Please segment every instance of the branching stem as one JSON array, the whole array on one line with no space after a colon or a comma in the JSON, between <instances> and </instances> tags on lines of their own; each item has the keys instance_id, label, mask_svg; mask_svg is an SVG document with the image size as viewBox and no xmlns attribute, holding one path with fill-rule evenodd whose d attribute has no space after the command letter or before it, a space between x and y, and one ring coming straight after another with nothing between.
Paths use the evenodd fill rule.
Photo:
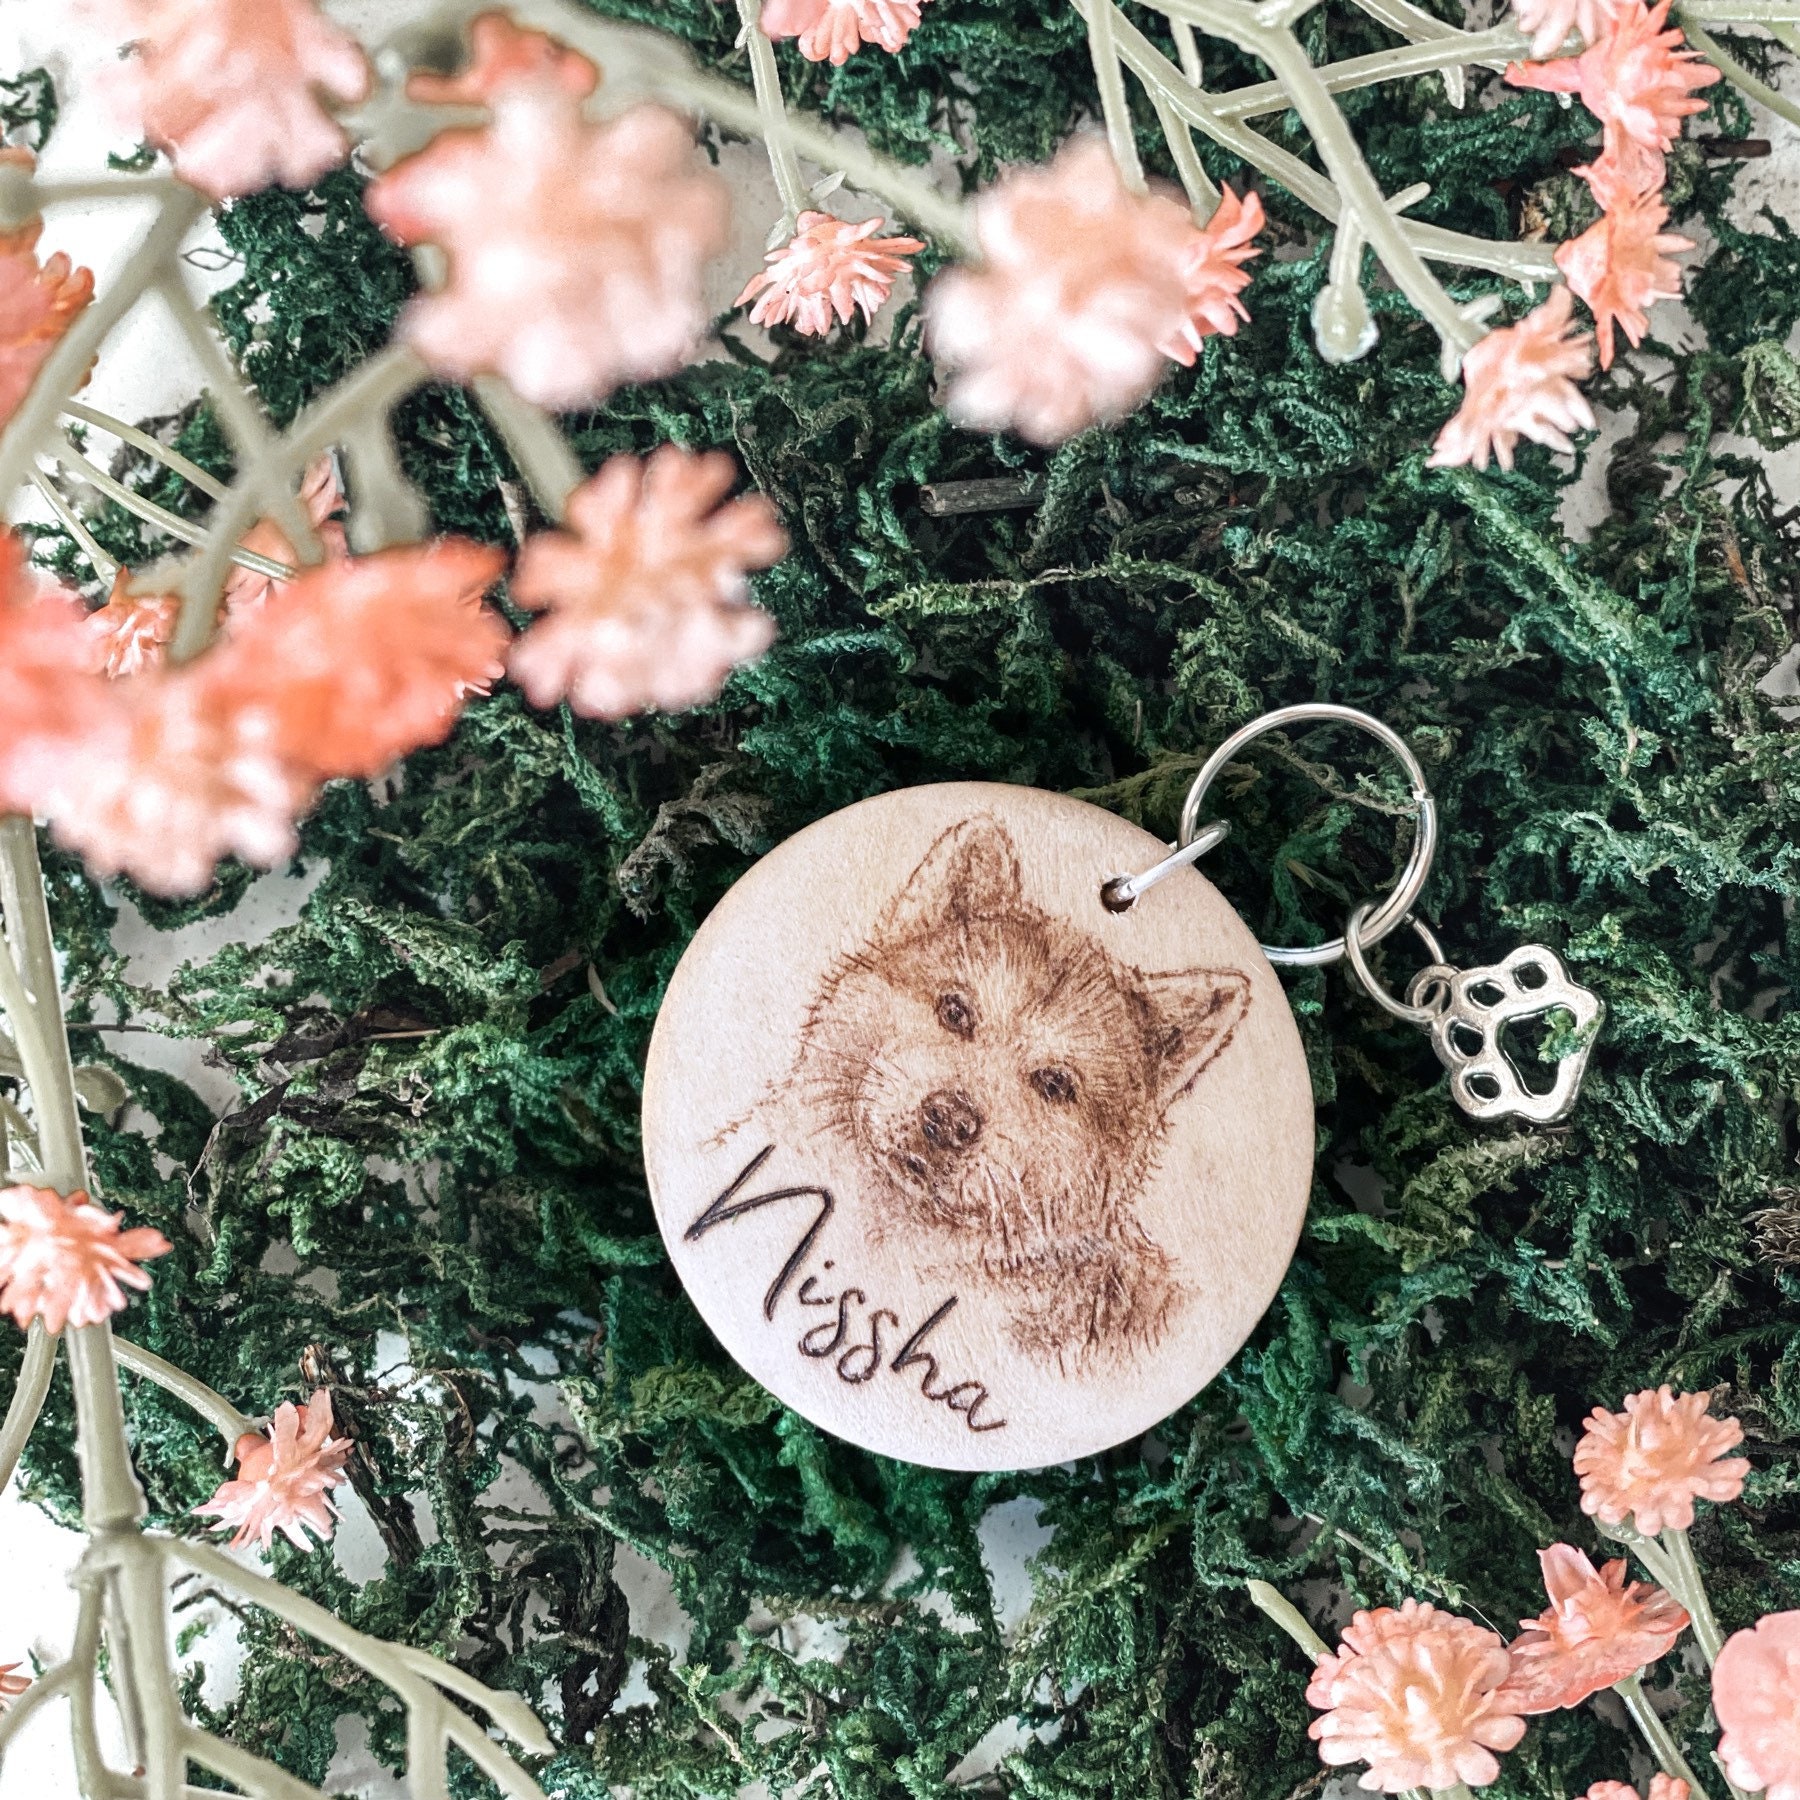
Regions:
<instances>
[{"instance_id":1,"label":"branching stem","mask_svg":"<svg viewBox=\"0 0 1800 1800\"><path fill-rule=\"evenodd\" d=\"M45 1329L41 1319L33 1319L28 1331L26 1345L15 1387L0 1432L0 1492L8 1485L47 1396L55 1366L58 1339Z\"/></svg>"},{"instance_id":2,"label":"branching stem","mask_svg":"<svg viewBox=\"0 0 1800 1800\"><path fill-rule=\"evenodd\" d=\"M116 1336L112 1339L114 1352L120 1366L164 1389L183 1401L220 1432L228 1447L235 1446L239 1438L257 1432L258 1426L208 1385L148 1350Z\"/></svg>"},{"instance_id":3,"label":"branching stem","mask_svg":"<svg viewBox=\"0 0 1800 1800\"><path fill-rule=\"evenodd\" d=\"M782 92L773 44L761 25L761 0L739 0L738 10L743 24L744 41L751 69L762 136L781 203L788 235L795 229L799 213L807 208L807 193L790 137L789 120Z\"/></svg>"}]
</instances>

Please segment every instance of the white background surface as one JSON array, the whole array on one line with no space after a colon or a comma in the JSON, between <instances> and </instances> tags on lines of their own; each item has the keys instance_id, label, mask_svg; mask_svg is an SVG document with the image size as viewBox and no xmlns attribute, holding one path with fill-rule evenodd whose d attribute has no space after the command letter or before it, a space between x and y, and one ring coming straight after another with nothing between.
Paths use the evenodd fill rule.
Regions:
<instances>
[{"instance_id":1,"label":"white background surface","mask_svg":"<svg viewBox=\"0 0 1800 1800\"><path fill-rule=\"evenodd\" d=\"M84 31L70 0L0 0L0 73L47 65L55 75L64 113L44 160L46 172L85 172L103 165L107 150L130 151L136 134L114 122L90 78L96 45ZM74 1604L65 1579L80 1542L17 1497L16 1487L0 1497L0 1661L57 1658L70 1639ZM172 411L187 403L202 385L191 355L153 309L144 309L115 334L84 399L127 420ZM728 152L725 165L739 200L734 249L715 266L708 300L722 311L757 265L777 202L759 151L741 146ZM981 1531L985 1556L1004 1626L1016 1629L1030 1601L1027 1561L1048 1540L1031 1503L1016 1502L991 1512ZM42 244L94 269L103 288L144 220L126 207L61 208L52 216ZM75 1793L60 1708L54 1708L27 1731L0 1773L0 1800L60 1800ZM616 1573L629 1601L632 1632L682 1652L688 1629L661 1569L621 1546ZM1800 133L1765 117L1757 125L1776 145L1772 159L1751 165L1740 183L1742 224L1763 200L1795 219ZM138 980L155 981L224 937L217 923L165 938L149 932L127 909L117 935ZM231 1081L199 1063L196 1046L137 1036L113 1041L138 1060L181 1072L221 1111L237 1101ZM259 881L229 923L231 936L253 938L294 917L308 885L278 874ZM353 1493L340 1489L345 1518L328 1553L354 1581L372 1580L384 1566L381 1541ZM369 1800L404 1792L365 1755L359 1725L343 1732L328 1786ZM353 26L379 19L387 26L422 8L416 0L327 0L327 10ZM233 1670L229 1627L223 1621L201 1653L209 1668L208 1699L217 1705L231 1693ZM1563 513L1571 532L1582 537L1606 513L1600 483L1590 479L1571 491ZM1003 1726L984 1739L957 1774L966 1779L993 1765L1019 1738ZM1800 445L1768 460L1780 494L1800 496ZM1696 342L1700 334L1676 307L1664 306L1655 327L1670 342ZM195 266L189 275L196 294L233 278L231 267L209 273ZM650 1698L635 1673L621 1704ZM403 1368L405 1345L395 1339L392 1359ZM876 208L845 205L845 216L863 216ZM1618 435L1625 422L1603 421L1608 435ZM1733 440L1729 447L1755 455L1755 446ZM812 1647L829 1649L828 1631Z\"/></svg>"}]
</instances>

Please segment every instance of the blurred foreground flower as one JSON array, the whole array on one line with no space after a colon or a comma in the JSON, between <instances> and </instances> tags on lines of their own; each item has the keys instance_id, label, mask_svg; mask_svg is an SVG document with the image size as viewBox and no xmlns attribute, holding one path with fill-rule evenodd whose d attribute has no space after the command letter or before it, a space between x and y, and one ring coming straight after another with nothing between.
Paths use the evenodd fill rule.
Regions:
<instances>
[{"instance_id":1,"label":"blurred foreground flower","mask_svg":"<svg viewBox=\"0 0 1800 1800\"><path fill-rule=\"evenodd\" d=\"M96 706L81 730L64 744L47 744L30 794L31 810L48 817L56 840L79 854L100 878L127 875L152 892L173 896L204 892L220 859L232 854L256 867L271 867L289 858L297 844L295 821L311 803L315 784L279 756L271 717L239 693L223 646L178 669L156 668L108 687L109 706Z\"/></svg>"},{"instance_id":2,"label":"blurred foreground flower","mask_svg":"<svg viewBox=\"0 0 1800 1800\"><path fill-rule=\"evenodd\" d=\"M363 99L369 90L369 67L357 42L327 20L310 0L87 0L90 7L133 52L118 73L147 140L169 153L177 175L217 201L275 184L305 188L349 155L348 137L321 104L321 97L347 104Z\"/></svg>"},{"instance_id":3,"label":"blurred foreground flower","mask_svg":"<svg viewBox=\"0 0 1800 1800\"><path fill-rule=\"evenodd\" d=\"M907 237L875 238L885 221L879 217L852 223L815 210L800 213L792 239L766 254L767 268L755 274L733 304L740 307L759 294L750 316L757 325L790 324L807 335L825 335L834 320L847 325L859 308L867 321L887 301L895 279L908 269L908 259L925 247L922 241Z\"/></svg>"},{"instance_id":4,"label":"blurred foreground flower","mask_svg":"<svg viewBox=\"0 0 1800 1800\"><path fill-rule=\"evenodd\" d=\"M342 1469L351 1449L350 1440L332 1437L334 1419L329 1393L321 1389L312 1394L303 1412L289 1401L279 1406L266 1433L247 1433L238 1439L233 1454L238 1466L237 1478L223 1483L209 1501L193 1509L236 1529L230 1546L241 1549L253 1542L268 1550L278 1529L300 1550L311 1550L307 1529L323 1542L332 1536L337 1513L328 1493L347 1479Z\"/></svg>"},{"instance_id":5,"label":"blurred foreground flower","mask_svg":"<svg viewBox=\"0 0 1800 1800\"><path fill-rule=\"evenodd\" d=\"M98 674L90 622L61 590L39 592L10 538L0 556L0 804L38 816L102 878L124 873L154 892L175 895L203 891L224 855L267 868L293 853L296 821L325 779L377 774L406 753L447 736L468 697L504 675L505 622L481 602L506 562L500 551L457 539L326 561L274 586L267 599L237 609L230 628L207 652L179 667L154 664L117 681ZM141 639L167 621L142 621Z\"/></svg>"},{"instance_id":6,"label":"blurred foreground flower","mask_svg":"<svg viewBox=\"0 0 1800 1800\"><path fill-rule=\"evenodd\" d=\"M1083 135L1066 144L1050 164L1011 172L974 203L981 265L947 271L932 282L925 299L928 348L950 376L946 407L960 424L982 430L1010 429L1045 445L1125 415L1151 392L1173 356L1187 363L1207 331L1233 329L1251 219L1261 220L1260 203L1223 206L1204 232L1196 228L1186 207L1167 192L1134 195L1126 189L1103 139Z\"/></svg>"},{"instance_id":7,"label":"blurred foreground flower","mask_svg":"<svg viewBox=\"0 0 1800 1800\"><path fill-rule=\"evenodd\" d=\"M285 583L208 655L221 658L220 678L242 708L266 716L269 748L291 769L312 780L377 775L404 754L447 736L469 695L482 692L503 675L507 627L481 600L506 566L502 551L452 538L317 564Z\"/></svg>"},{"instance_id":8,"label":"blurred foreground flower","mask_svg":"<svg viewBox=\"0 0 1800 1800\"><path fill-rule=\"evenodd\" d=\"M451 76L418 71L407 78L407 98L426 104L490 104L504 89L522 83L549 83L578 101L593 93L600 77L593 63L543 33L518 27L505 12L491 12L478 15L469 26L470 56L466 67Z\"/></svg>"},{"instance_id":9,"label":"blurred foreground flower","mask_svg":"<svg viewBox=\"0 0 1800 1800\"><path fill-rule=\"evenodd\" d=\"M46 747L75 739L86 729L96 711L106 711L105 684L91 673L92 650L83 609L75 596L38 576L27 564L22 544L11 533L0 531L0 810L32 811L32 787L44 776Z\"/></svg>"},{"instance_id":10,"label":"blurred foreground flower","mask_svg":"<svg viewBox=\"0 0 1800 1800\"><path fill-rule=\"evenodd\" d=\"M921 20L921 0L766 0L761 12L761 29L771 38L797 37L802 56L841 67L864 42L873 43L893 54L903 49Z\"/></svg>"},{"instance_id":11,"label":"blurred foreground flower","mask_svg":"<svg viewBox=\"0 0 1800 1800\"><path fill-rule=\"evenodd\" d=\"M737 475L730 456L664 445L646 459L616 455L574 493L567 508L571 530L534 535L521 550L511 592L517 605L546 612L513 646L508 671L535 705L550 706L564 699L581 715L615 719L650 708L676 712L712 699L733 667L761 655L776 634L770 615L748 603L748 571L768 567L786 553L787 540L771 503L760 495L724 500Z\"/></svg>"},{"instance_id":12,"label":"blurred foreground flower","mask_svg":"<svg viewBox=\"0 0 1800 1800\"><path fill-rule=\"evenodd\" d=\"M1746 1459L1725 1457L1744 1437L1736 1419L1717 1420L1708 1416L1709 1396L1703 1392L1675 1395L1667 1385L1628 1396L1619 1415L1598 1407L1588 1418L1572 1459L1581 1484L1581 1510L1611 1526L1632 1522L1638 1532L1651 1537L1668 1528L1685 1530L1693 1524L1696 1497L1724 1503L1739 1497L1751 1465Z\"/></svg>"},{"instance_id":13,"label":"blurred foreground flower","mask_svg":"<svg viewBox=\"0 0 1800 1800\"><path fill-rule=\"evenodd\" d=\"M1574 384L1591 372L1591 338L1585 332L1571 335L1573 300L1567 286L1556 285L1545 302L1517 324L1489 332L1466 355L1463 368L1465 401L1439 434L1427 465L1437 467L1471 463L1484 470L1492 457L1509 471L1520 437L1564 451L1572 449L1569 430L1594 428L1595 419L1587 399Z\"/></svg>"},{"instance_id":14,"label":"blurred foreground flower","mask_svg":"<svg viewBox=\"0 0 1800 1800\"><path fill-rule=\"evenodd\" d=\"M123 1287L147 1290L151 1278L137 1265L168 1253L174 1246L158 1231L149 1227L120 1228L120 1218L92 1204L84 1191L65 1197L49 1189L15 1186L0 1190L0 1308L24 1330L36 1316L50 1332L100 1323L127 1305Z\"/></svg>"},{"instance_id":15,"label":"blurred foreground flower","mask_svg":"<svg viewBox=\"0 0 1800 1800\"><path fill-rule=\"evenodd\" d=\"M1665 29L1671 0L1663 0L1652 10L1641 0L1620 0L1608 30L1580 56L1508 65L1504 77L1512 85L1551 92L1575 93L1602 124L1603 160L1633 191L1648 192L1663 186L1665 153L1673 147L1685 117L1703 110L1707 103L1692 96L1721 79L1721 72L1685 46L1680 29Z\"/></svg>"},{"instance_id":16,"label":"blurred foreground flower","mask_svg":"<svg viewBox=\"0 0 1800 1800\"><path fill-rule=\"evenodd\" d=\"M1325 1764L1367 1763L1360 1787L1392 1793L1415 1787L1443 1790L1461 1782L1483 1787L1496 1781L1500 1768L1493 1751L1512 1749L1522 1738L1526 1724L1502 1690L1509 1670L1507 1648L1497 1633L1409 1598L1401 1608L1358 1613L1343 1633L1340 1650L1319 1660L1307 1689L1306 1700L1324 1713L1309 1728Z\"/></svg>"},{"instance_id":17,"label":"blurred foreground flower","mask_svg":"<svg viewBox=\"0 0 1800 1800\"><path fill-rule=\"evenodd\" d=\"M1712 1703L1722 1729L1719 1753L1729 1779L1741 1789L1763 1791L1765 1800L1800 1800L1800 1612L1792 1611L1764 1616L1754 1628L1737 1632L1725 1643L1713 1674Z\"/></svg>"},{"instance_id":18,"label":"blurred foreground flower","mask_svg":"<svg viewBox=\"0 0 1800 1800\"><path fill-rule=\"evenodd\" d=\"M1668 1594L1648 1582L1627 1582L1627 1562L1615 1559L1598 1571L1587 1556L1569 1544L1556 1544L1538 1555L1550 1606L1535 1619L1521 1621L1522 1633L1509 1647L1514 1666L1501 1694L1525 1715L1573 1707L1666 1654L1690 1622L1686 1610Z\"/></svg>"},{"instance_id":19,"label":"blurred foreground flower","mask_svg":"<svg viewBox=\"0 0 1800 1800\"><path fill-rule=\"evenodd\" d=\"M41 220L33 220L19 230L0 236L0 425L10 418L25 398L37 372L94 292L94 278L90 270L73 268L68 255L58 252L40 265L35 250L42 228Z\"/></svg>"},{"instance_id":20,"label":"blurred foreground flower","mask_svg":"<svg viewBox=\"0 0 1800 1800\"><path fill-rule=\"evenodd\" d=\"M1513 20L1521 30L1532 35L1531 56L1539 60L1555 56L1573 31L1578 31L1585 44L1592 44L1608 30L1622 0L1513 0Z\"/></svg>"},{"instance_id":21,"label":"blurred foreground flower","mask_svg":"<svg viewBox=\"0 0 1800 1800\"><path fill-rule=\"evenodd\" d=\"M529 400L555 409L597 404L621 383L669 375L687 359L707 326L700 281L704 262L725 243L730 201L722 178L698 165L692 130L660 105L642 104L600 126L586 122L575 97L549 82L505 84L494 96L492 125L442 131L426 148L378 177L365 196L370 215L404 245L436 244L449 258L446 285L409 302L398 330L437 372L456 380L497 372Z\"/></svg>"},{"instance_id":22,"label":"blurred foreground flower","mask_svg":"<svg viewBox=\"0 0 1800 1800\"><path fill-rule=\"evenodd\" d=\"M15 1673L22 1665L16 1663L0 1664L0 1712L13 1699L26 1692L32 1686L32 1677Z\"/></svg>"},{"instance_id":23,"label":"blurred foreground flower","mask_svg":"<svg viewBox=\"0 0 1800 1800\"><path fill-rule=\"evenodd\" d=\"M1649 1800L1688 1800L1690 1790L1687 1781L1658 1772L1652 1775L1649 1791ZM1628 1783L1616 1781L1602 1781L1592 1784L1582 1800L1641 1800L1638 1791Z\"/></svg>"}]
</instances>

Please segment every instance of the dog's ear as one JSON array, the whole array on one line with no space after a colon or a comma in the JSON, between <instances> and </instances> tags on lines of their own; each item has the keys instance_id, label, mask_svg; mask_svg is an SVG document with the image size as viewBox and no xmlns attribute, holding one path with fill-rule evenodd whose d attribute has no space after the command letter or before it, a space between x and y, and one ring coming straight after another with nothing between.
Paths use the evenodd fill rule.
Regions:
<instances>
[{"instance_id":1,"label":"dog's ear","mask_svg":"<svg viewBox=\"0 0 1800 1800\"><path fill-rule=\"evenodd\" d=\"M1207 1066L1224 1049L1248 1011L1251 997L1249 976L1237 970L1199 968L1142 976L1149 1013L1147 1046L1156 1065L1155 1087L1159 1103L1163 1108L1184 1096Z\"/></svg>"},{"instance_id":2,"label":"dog's ear","mask_svg":"<svg viewBox=\"0 0 1800 1800\"><path fill-rule=\"evenodd\" d=\"M906 938L949 921L1004 917L1018 913L1022 903L1017 850L1007 829L991 816L980 815L964 820L940 835L884 913L879 931L885 937Z\"/></svg>"}]
</instances>

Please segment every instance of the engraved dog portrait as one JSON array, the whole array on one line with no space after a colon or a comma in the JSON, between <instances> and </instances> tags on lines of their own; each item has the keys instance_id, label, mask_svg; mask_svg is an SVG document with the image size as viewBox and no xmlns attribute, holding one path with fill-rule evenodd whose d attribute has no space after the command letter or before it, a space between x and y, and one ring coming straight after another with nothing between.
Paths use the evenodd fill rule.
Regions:
<instances>
[{"instance_id":1,"label":"engraved dog portrait","mask_svg":"<svg viewBox=\"0 0 1800 1800\"><path fill-rule=\"evenodd\" d=\"M1022 891L1017 846L996 818L976 815L941 833L864 942L831 965L807 1011L795 1066L769 1099L855 1154L862 1204L879 1239L900 1243L921 1267L999 1302L1018 1348L1065 1371L1133 1356L1155 1347L1188 1294L1169 1255L1141 1225L1137 1211L1175 1109L1188 1100L1250 1009L1251 979L1241 970L1198 967L1149 974L1113 956L1098 938L1035 905Z\"/></svg>"}]
</instances>

